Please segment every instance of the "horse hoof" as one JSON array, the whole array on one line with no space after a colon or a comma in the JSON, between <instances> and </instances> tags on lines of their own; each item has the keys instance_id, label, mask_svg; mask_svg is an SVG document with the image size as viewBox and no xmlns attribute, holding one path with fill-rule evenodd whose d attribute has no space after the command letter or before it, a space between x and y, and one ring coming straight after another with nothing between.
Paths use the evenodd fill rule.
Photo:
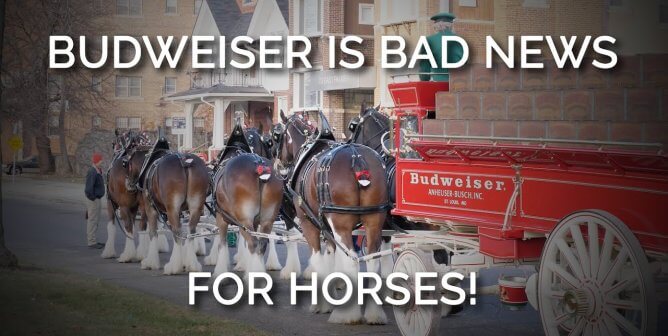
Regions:
<instances>
[{"instance_id":1,"label":"horse hoof","mask_svg":"<svg viewBox=\"0 0 668 336\"><path fill-rule=\"evenodd\" d=\"M385 313L380 306L374 305L372 306L367 306L366 308L364 317L366 324L373 325L382 325L387 324L388 321Z\"/></svg>"},{"instance_id":2,"label":"horse hoof","mask_svg":"<svg viewBox=\"0 0 668 336\"><path fill-rule=\"evenodd\" d=\"M114 247L112 246L108 248L109 245L105 245L105 248L100 256L105 259L110 259L116 257L116 253Z\"/></svg>"},{"instance_id":3,"label":"horse hoof","mask_svg":"<svg viewBox=\"0 0 668 336\"><path fill-rule=\"evenodd\" d=\"M355 304L351 304L347 307L339 308L333 310L328 321L329 323L344 324L362 324L363 318L360 306Z\"/></svg>"},{"instance_id":4,"label":"horse hoof","mask_svg":"<svg viewBox=\"0 0 668 336\"><path fill-rule=\"evenodd\" d=\"M176 265L172 263L169 263L165 265L164 270L164 274L167 275L173 275L183 273L184 269L184 267L182 266Z\"/></svg>"},{"instance_id":5,"label":"horse hoof","mask_svg":"<svg viewBox=\"0 0 668 336\"><path fill-rule=\"evenodd\" d=\"M122 255L116 260L120 263L131 263L135 261L136 259L134 256Z\"/></svg>"},{"instance_id":6,"label":"horse hoof","mask_svg":"<svg viewBox=\"0 0 668 336\"><path fill-rule=\"evenodd\" d=\"M301 275L299 271L285 267L285 268L282 269L280 273L280 279L288 280L292 279L291 278L292 273L295 273L295 278L297 278L298 279Z\"/></svg>"},{"instance_id":7,"label":"horse hoof","mask_svg":"<svg viewBox=\"0 0 668 336\"><path fill-rule=\"evenodd\" d=\"M160 269L160 265L159 262L157 263L148 262L147 258L141 261L141 269L146 270L158 270Z\"/></svg>"}]
</instances>

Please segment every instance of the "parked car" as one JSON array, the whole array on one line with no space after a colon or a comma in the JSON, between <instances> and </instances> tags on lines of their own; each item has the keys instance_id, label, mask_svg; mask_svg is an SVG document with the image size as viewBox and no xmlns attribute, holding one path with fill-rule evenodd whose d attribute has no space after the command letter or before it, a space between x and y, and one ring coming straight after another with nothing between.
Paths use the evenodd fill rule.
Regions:
<instances>
[{"instance_id":1,"label":"parked car","mask_svg":"<svg viewBox=\"0 0 668 336\"><path fill-rule=\"evenodd\" d=\"M37 156L31 156L21 161L17 161L14 167L13 162L6 165L5 173L9 175L16 174L22 174L24 170L29 169L35 169L35 170L39 169L39 161Z\"/></svg>"}]
</instances>

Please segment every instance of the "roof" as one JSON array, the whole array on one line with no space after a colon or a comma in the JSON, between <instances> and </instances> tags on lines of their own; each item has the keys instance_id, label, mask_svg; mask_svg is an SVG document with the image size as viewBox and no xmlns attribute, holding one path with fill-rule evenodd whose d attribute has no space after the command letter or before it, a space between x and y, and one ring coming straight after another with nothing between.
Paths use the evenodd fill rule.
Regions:
<instances>
[{"instance_id":1,"label":"roof","mask_svg":"<svg viewBox=\"0 0 668 336\"><path fill-rule=\"evenodd\" d=\"M221 34L229 37L242 36L247 34L253 14L254 12L242 14L236 0L207 0L208 5L215 21L218 29Z\"/></svg>"},{"instance_id":2,"label":"roof","mask_svg":"<svg viewBox=\"0 0 668 336\"><path fill-rule=\"evenodd\" d=\"M166 97L167 100L182 100L192 98L211 96L232 96L236 95L243 96L247 95L258 96L272 96L269 91L262 87L231 86L227 86L222 84L218 84L214 86L206 88L197 88L184 91L173 94Z\"/></svg>"}]
</instances>

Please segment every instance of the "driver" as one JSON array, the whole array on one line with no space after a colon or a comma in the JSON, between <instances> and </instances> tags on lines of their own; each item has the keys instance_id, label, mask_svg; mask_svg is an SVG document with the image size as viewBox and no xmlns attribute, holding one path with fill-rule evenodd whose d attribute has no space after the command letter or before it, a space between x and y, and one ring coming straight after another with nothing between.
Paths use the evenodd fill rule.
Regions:
<instances>
[{"instance_id":1,"label":"driver","mask_svg":"<svg viewBox=\"0 0 668 336\"><path fill-rule=\"evenodd\" d=\"M455 18L453 14L447 12L443 12L430 17L433 22L433 26L436 32L426 38L435 59L438 60L442 59L443 51L447 52L447 61L450 63L458 62L463 56L463 48L459 43L453 42L448 42L447 46L444 50L441 40L442 36L457 36L453 31L453 26ZM449 72L448 68L432 68L429 60L423 59L420 62L420 80L425 81L449 81ZM422 49L421 54L426 53Z\"/></svg>"}]
</instances>

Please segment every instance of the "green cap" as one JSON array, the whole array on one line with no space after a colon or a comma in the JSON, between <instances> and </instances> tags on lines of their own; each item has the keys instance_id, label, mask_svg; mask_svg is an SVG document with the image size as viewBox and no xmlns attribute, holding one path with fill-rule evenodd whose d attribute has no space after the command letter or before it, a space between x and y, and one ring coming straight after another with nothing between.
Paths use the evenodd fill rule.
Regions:
<instances>
[{"instance_id":1,"label":"green cap","mask_svg":"<svg viewBox=\"0 0 668 336\"><path fill-rule=\"evenodd\" d=\"M452 14L447 12L441 12L431 17L431 21L432 20L436 22L440 21L449 22L453 22L456 17Z\"/></svg>"}]
</instances>

